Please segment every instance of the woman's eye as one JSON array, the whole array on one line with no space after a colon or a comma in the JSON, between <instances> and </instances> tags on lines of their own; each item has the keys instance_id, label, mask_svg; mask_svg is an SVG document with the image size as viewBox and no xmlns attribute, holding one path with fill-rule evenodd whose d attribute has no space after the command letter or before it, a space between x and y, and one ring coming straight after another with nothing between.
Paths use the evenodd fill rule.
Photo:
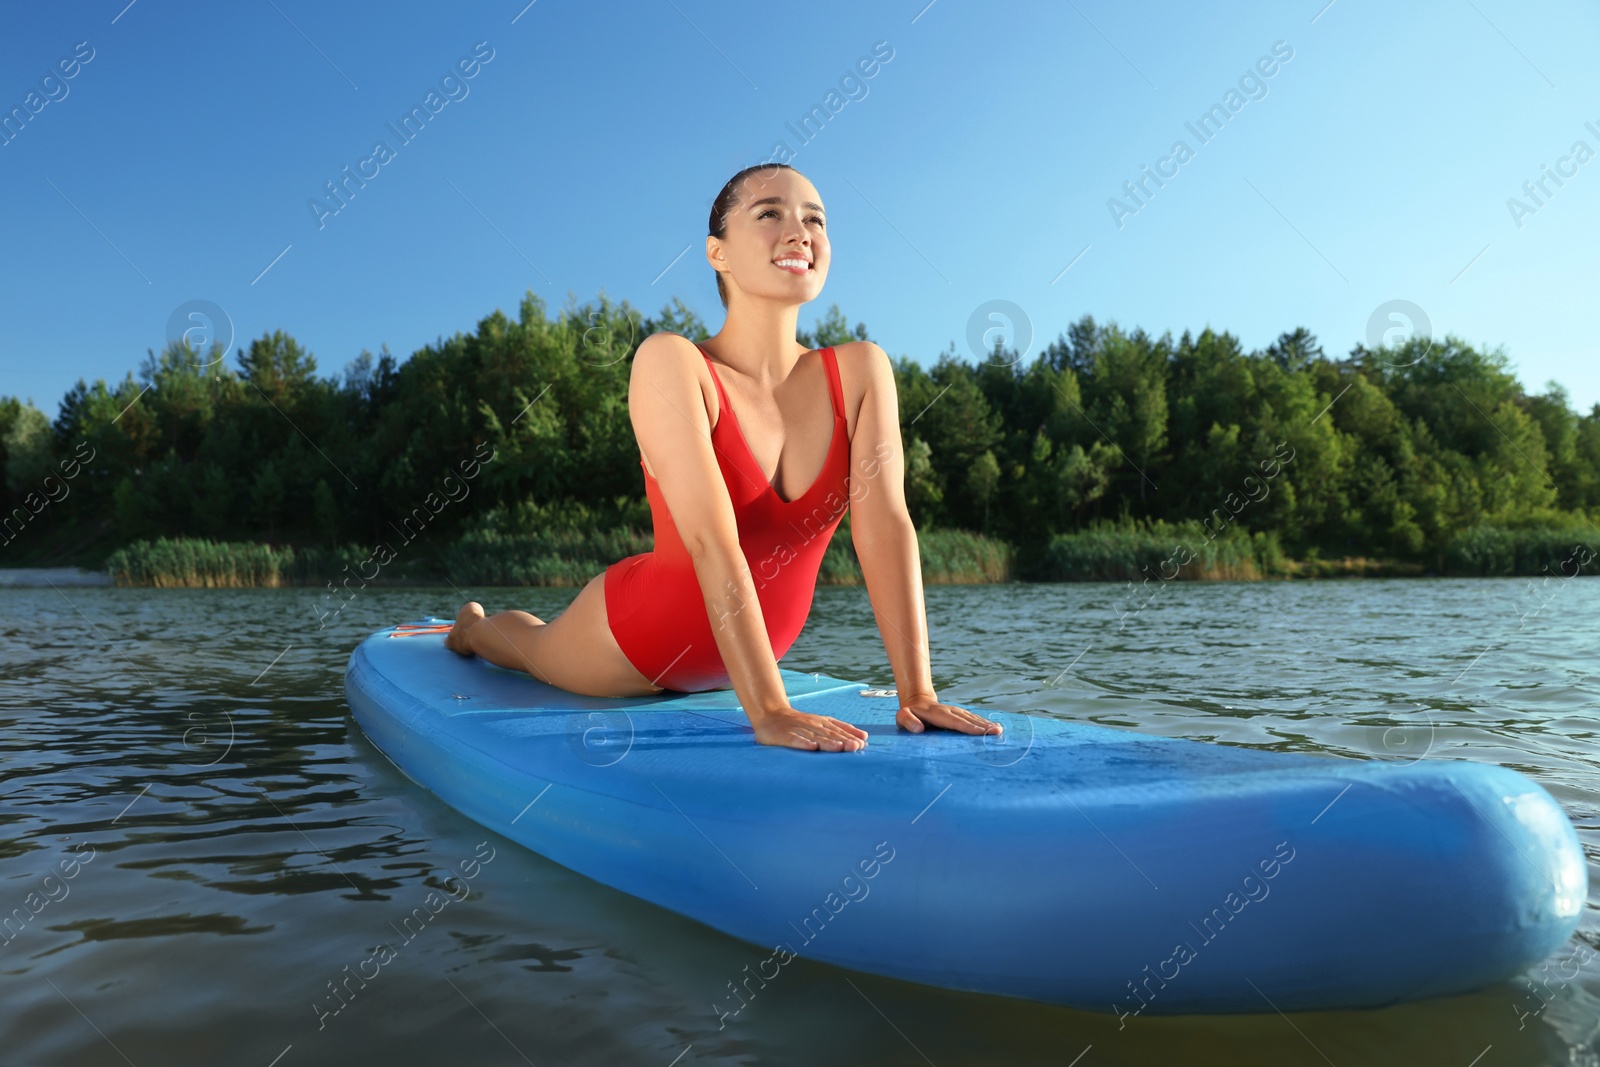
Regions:
<instances>
[{"instance_id":1,"label":"woman's eye","mask_svg":"<svg viewBox=\"0 0 1600 1067\"><path fill-rule=\"evenodd\" d=\"M816 221L817 223L825 225L824 220L819 216L814 215L809 217L808 221Z\"/></svg>"}]
</instances>

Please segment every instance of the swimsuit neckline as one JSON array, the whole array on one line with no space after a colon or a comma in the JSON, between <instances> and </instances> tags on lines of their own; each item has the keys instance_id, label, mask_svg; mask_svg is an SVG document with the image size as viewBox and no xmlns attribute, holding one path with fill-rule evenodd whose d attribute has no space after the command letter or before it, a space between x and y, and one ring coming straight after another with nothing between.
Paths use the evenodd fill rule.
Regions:
<instances>
[{"instance_id":1,"label":"swimsuit neckline","mask_svg":"<svg viewBox=\"0 0 1600 1067\"><path fill-rule=\"evenodd\" d=\"M769 493L781 504L788 506L804 500L823 483L828 473L840 435L838 423L841 416L834 408L833 389L826 364L824 370L829 399L830 412L834 419L823 467L810 486L798 496L787 501L778 493L774 484L766 480L742 430L742 426L715 371L714 363L704 349L697 345L711 370L723 408L719 413L719 424L723 415L731 416L733 420L733 431L758 474L762 475L764 491ZM825 349L812 350L820 356Z\"/></svg>"}]
</instances>

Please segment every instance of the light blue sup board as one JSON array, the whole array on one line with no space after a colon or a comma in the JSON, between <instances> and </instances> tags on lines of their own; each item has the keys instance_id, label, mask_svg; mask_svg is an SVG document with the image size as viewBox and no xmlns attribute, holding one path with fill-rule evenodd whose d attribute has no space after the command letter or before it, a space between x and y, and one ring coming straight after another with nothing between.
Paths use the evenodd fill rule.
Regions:
<instances>
[{"instance_id":1,"label":"light blue sup board","mask_svg":"<svg viewBox=\"0 0 1600 1067\"><path fill-rule=\"evenodd\" d=\"M440 618L377 632L354 649L345 678L350 709L368 738L411 779L472 820L578 873L760 947L759 961L726 988L706 991L733 1012L795 956L933 986L1009 996L1123 1015L1373 1007L1478 989L1548 958L1573 934L1587 896L1587 870L1575 829L1551 795L1527 776L1500 766L1438 757L1403 763L1264 751L1155 736L1036 715L983 712L1005 724L1004 740L937 730L912 735L893 724L898 701L853 681L781 670L793 707L860 725L871 741L858 753L820 753L758 745L732 690L623 699L585 698L444 648Z\"/></svg>"}]
</instances>

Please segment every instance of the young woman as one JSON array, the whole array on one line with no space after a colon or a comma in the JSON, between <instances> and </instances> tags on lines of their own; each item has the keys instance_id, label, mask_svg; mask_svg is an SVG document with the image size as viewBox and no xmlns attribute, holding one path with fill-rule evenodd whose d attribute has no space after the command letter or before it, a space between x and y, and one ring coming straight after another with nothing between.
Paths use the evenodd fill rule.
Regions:
<instances>
[{"instance_id":1,"label":"young woman","mask_svg":"<svg viewBox=\"0 0 1600 1067\"><path fill-rule=\"evenodd\" d=\"M760 743L822 751L854 751L867 745L867 732L834 718L801 712L789 705L776 661L786 653L807 619L823 552L848 506L854 543L897 685L899 727L917 733L931 725L973 734L999 734L1001 725L938 700L932 683L916 533L906 508L895 380L887 356L875 343L861 341L806 352L795 340L799 307L820 295L831 254L820 195L808 180L785 164L748 167L729 181L712 205L706 249L727 314L723 329L701 346L677 334L659 333L644 340L633 357L628 400L656 536L653 551L621 560L589 582L564 613L547 623L518 609L487 617L476 601L462 607L445 645L578 694L611 697L732 687Z\"/></svg>"}]
</instances>

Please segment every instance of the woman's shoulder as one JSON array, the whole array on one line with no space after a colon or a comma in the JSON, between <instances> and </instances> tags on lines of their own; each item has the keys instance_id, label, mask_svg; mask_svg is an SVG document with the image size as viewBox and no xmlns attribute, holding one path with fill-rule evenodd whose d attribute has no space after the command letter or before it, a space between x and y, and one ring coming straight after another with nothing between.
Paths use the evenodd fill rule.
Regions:
<instances>
[{"instance_id":1,"label":"woman's shoulder","mask_svg":"<svg viewBox=\"0 0 1600 1067\"><path fill-rule=\"evenodd\" d=\"M856 340L832 346L838 358L858 363L887 362L888 356L879 345L869 340Z\"/></svg>"},{"instance_id":2,"label":"woman's shoulder","mask_svg":"<svg viewBox=\"0 0 1600 1067\"><path fill-rule=\"evenodd\" d=\"M848 396L853 393L858 396L870 386L894 387L893 366L884 350L877 343L867 340L857 340L843 343L833 346L843 385Z\"/></svg>"},{"instance_id":3,"label":"woman's shoulder","mask_svg":"<svg viewBox=\"0 0 1600 1067\"><path fill-rule=\"evenodd\" d=\"M711 426L718 422L719 406L704 354L697 344L680 334L661 330L644 339L635 350L630 371L630 407L635 392L645 387L680 404L698 394Z\"/></svg>"},{"instance_id":4,"label":"woman's shoulder","mask_svg":"<svg viewBox=\"0 0 1600 1067\"><path fill-rule=\"evenodd\" d=\"M698 355L701 351L696 343L681 334L668 331L658 331L645 338L635 351L634 357L635 363L648 352L653 354L645 358L656 359L672 359ZM664 355L677 352L676 356Z\"/></svg>"},{"instance_id":5,"label":"woman's shoulder","mask_svg":"<svg viewBox=\"0 0 1600 1067\"><path fill-rule=\"evenodd\" d=\"M873 341L858 340L843 343L833 346L847 418L847 424L853 434L861 408L869 394L882 390L892 395L896 389L892 364L883 349Z\"/></svg>"},{"instance_id":6,"label":"woman's shoulder","mask_svg":"<svg viewBox=\"0 0 1600 1067\"><path fill-rule=\"evenodd\" d=\"M680 334L663 331L647 336L634 351L630 373L633 382L680 382L687 380L700 381L706 377L705 358L702 351L696 343Z\"/></svg>"}]
</instances>

